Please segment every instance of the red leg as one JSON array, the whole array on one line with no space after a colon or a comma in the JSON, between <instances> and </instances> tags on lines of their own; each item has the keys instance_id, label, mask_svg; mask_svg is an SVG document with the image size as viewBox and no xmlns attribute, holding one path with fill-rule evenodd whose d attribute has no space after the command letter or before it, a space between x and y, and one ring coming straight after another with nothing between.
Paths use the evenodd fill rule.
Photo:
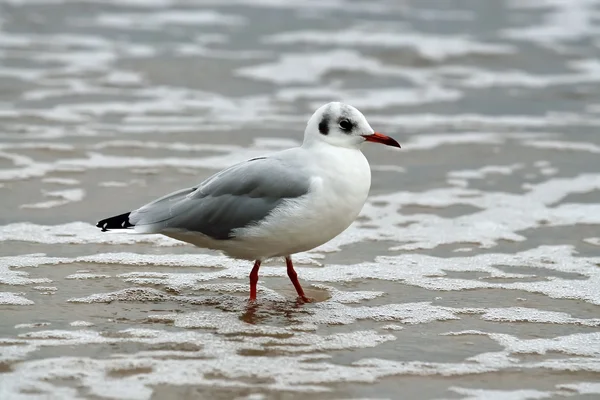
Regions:
<instances>
[{"instance_id":1,"label":"red leg","mask_svg":"<svg viewBox=\"0 0 600 400\"><path fill-rule=\"evenodd\" d=\"M296 272L294 269L291 257L289 256L285 258L286 262L288 276L293 284L296 290L299 297L305 302L311 302L311 300L305 296L305 294L301 286Z\"/></svg>"},{"instance_id":2,"label":"red leg","mask_svg":"<svg viewBox=\"0 0 600 400\"><path fill-rule=\"evenodd\" d=\"M261 265L261 261L260 260L256 260L254 264L254 266L251 272L249 277L250 279L250 300L256 300L257 290L257 286L259 269Z\"/></svg>"}]
</instances>

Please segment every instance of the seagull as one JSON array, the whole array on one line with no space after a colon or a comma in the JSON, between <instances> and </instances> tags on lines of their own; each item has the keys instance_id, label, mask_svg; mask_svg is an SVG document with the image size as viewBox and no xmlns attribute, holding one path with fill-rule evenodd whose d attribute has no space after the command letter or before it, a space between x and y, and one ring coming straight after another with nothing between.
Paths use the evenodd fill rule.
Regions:
<instances>
[{"instance_id":1,"label":"seagull","mask_svg":"<svg viewBox=\"0 0 600 400\"><path fill-rule=\"evenodd\" d=\"M176 191L132 211L101 220L96 225L104 231L115 229L134 229L137 233L160 234L201 247L220 251L233 258L254 261L250 276L250 301L256 300L259 269L264 260L277 257L285 257L287 273L301 301L310 302L300 283L292 262L292 254L310 250L329 241L344 231L356 219L365 203L370 189L371 175L369 164L360 147L367 141L400 148L399 143L392 138L374 131L362 113L352 106L337 102L332 102L319 107L308 121L301 146L241 162L213 175L198 185Z\"/></svg>"}]
</instances>

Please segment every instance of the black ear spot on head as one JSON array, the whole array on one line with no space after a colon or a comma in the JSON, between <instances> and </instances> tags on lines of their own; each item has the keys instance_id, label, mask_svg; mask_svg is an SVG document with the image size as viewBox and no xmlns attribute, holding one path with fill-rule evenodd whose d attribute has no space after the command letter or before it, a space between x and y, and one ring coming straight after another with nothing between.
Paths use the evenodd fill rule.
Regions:
<instances>
[{"instance_id":1,"label":"black ear spot on head","mask_svg":"<svg viewBox=\"0 0 600 400\"><path fill-rule=\"evenodd\" d=\"M328 135L329 131L329 119L327 115L324 115L321 120L318 126L319 132L324 135Z\"/></svg>"}]
</instances>

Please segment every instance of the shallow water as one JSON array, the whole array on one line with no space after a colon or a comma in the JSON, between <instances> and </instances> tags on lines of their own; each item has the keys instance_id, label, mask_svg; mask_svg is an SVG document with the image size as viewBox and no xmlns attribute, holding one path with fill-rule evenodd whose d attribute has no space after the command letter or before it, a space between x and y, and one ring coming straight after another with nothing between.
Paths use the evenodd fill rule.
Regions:
<instances>
[{"instance_id":1,"label":"shallow water","mask_svg":"<svg viewBox=\"0 0 600 400\"><path fill-rule=\"evenodd\" d=\"M178 1L174 0L87 2L52 0L0 1L0 197L0 399L142 398L291 399L310 397L328 399L496 399L597 398L600 394L600 119L599 0L418 1ZM338 99L360 107L376 130L391 134L403 144L402 152L376 146L364 148L373 168L372 193L358 221L332 242L296 257L298 274L314 304L298 305L281 260L272 260L261 269L258 304L247 305L249 264L160 237L99 232L93 225L98 219L134 208L172 190L192 185L233 163L298 144L307 118L318 105Z\"/></svg>"}]
</instances>

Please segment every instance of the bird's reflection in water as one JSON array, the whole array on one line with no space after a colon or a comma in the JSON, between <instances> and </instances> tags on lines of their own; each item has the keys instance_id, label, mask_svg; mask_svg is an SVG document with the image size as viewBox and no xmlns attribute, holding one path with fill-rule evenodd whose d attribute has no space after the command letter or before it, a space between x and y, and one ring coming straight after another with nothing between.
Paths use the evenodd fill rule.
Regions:
<instances>
[{"instance_id":1,"label":"bird's reflection in water","mask_svg":"<svg viewBox=\"0 0 600 400\"><path fill-rule=\"evenodd\" d=\"M268 321L276 325L287 326L298 323L295 315L302 313L311 313L312 311L306 308L306 303L299 299L297 300L281 302L265 301L249 301L246 306L244 312L240 315L239 319L244 322L255 325L266 323Z\"/></svg>"}]
</instances>

